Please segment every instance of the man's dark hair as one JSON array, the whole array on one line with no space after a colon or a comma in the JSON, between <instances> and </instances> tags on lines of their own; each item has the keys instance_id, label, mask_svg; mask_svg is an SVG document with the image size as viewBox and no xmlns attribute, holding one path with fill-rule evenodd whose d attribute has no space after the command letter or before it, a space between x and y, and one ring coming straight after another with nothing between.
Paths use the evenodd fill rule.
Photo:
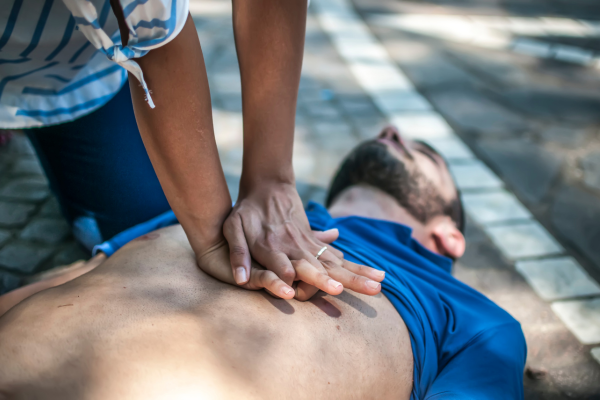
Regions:
<instances>
[{"instance_id":1,"label":"man's dark hair","mask_svg":"<svg viewBox=\"0 0 600 400\"><path fill-rule=\"evenodd\" d=\"M343 161L331 183L325 204L328 208L340 193L354 185L367 185L378 189L394 197L398 203L420 222L426 223L432 218L438 215L447 215L454 221L458 229L464 233L464 215L460 192L456 190L456 197L449 201L443 198L437 188L418 171L409 171L404 164L390 153L385 144L372 140L363 143L356 147ZM425 145L433 151L429 146Z\"/></svg>"}]
</instances>

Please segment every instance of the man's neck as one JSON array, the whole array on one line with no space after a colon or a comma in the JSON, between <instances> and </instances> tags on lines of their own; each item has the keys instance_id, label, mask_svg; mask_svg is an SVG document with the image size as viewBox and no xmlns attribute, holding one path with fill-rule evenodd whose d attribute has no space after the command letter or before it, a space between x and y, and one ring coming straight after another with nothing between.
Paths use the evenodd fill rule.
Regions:
<instances>
[{"instance_id":1,"label":"man's neck","mask_svg":"<svg viewBox=\"0 0 600 400\"><path fill-rule=\"evenodd\" d=\"M418 221L402 207L398 203L393 197L378 189L364 185L352 186L341 193L330 207L328 212L335 218L349 216L359 216L396 222L404 225L413 226Z\"/></svg>"}]
</instances>

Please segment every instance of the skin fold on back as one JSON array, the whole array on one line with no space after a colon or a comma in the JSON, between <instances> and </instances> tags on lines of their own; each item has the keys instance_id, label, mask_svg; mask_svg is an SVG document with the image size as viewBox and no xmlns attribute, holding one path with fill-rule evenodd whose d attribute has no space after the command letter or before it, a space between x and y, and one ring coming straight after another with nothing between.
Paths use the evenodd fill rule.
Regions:
<instances>
[{"instance_id":1,"label":"skin fold on back","mask_svg":"<svg viewBox=\"0 0 600 400\"><path fill-rule=\"evenodd\" d=\"M0 318L0 398L15 399L199 399L409 399L412 387L413 359L408 330L397 312L383 294L371 297L348 291L334 297L320 293L309 302L287 301L273 298L263 291L249 291L219 282L197 268L193 253L180 225L150 233L130 243L94 270L68 283L32 296Z\"/></svg>"}]
</instances>

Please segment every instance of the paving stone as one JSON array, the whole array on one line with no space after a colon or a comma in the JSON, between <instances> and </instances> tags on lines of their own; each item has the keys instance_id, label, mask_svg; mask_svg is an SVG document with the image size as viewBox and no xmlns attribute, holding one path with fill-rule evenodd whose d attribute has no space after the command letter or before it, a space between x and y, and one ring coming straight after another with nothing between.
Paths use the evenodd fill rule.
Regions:
<instances>
[{"instance_id":1,"label":"paving stone","mask_svg":"<svg viewBox=\"0 0 600 400\"><path fill-rule=\"evenodd\" d=\"M61 250L53 257L52 264L54 267L68 265L80 260L86 260L90 259L91 255L84 247L74 241Z\"/></svg>"},{"instance_id":2,"label":"paving stone","mask_svg":"<svg viewBox=\"0 0 600 400\"><path fill-rule=\"evenodd\" d=\"M481 141L477 145L492 165L508 183L512 185L518 194L527 202L536 203L540 202L547 192L560 171L562 160L558 155L552 153L529 141L521 139L511 139L499 141Z\"/></svg>"},{"instance_id":3,"label":"paving stone","mask_svg":"<svg viewBox=\"0 0 600 400\"><path fill-rule=\"evenodd\" d=\"M339 158L349 153L358 144L359 140L354 137L351 132L346 131L345 128L338 130L339 129L324 130L321 132L329 132L320 134L315 139L315 144L325 157L339 161ZM336 153L337 156L335 157L326 153Z\"/></svg>"},{"instance_id":4,"label":"paving stone","mask_svg":"<svg viewBox=\"0 0 600 400\"><path fill-rule=\"evenodd\" d=\"M242 103L241 96L233 94L223 94L219 96L219 101L225 111L237 112L242 113Z\"/></svg>"},{"instance_id":5,"label":"paving stone","mask_svg":"<svg viewBox=\"0 0 600 400\"><path fill-rule=\"evenodd\" d=\"M11 171L13 175L43 175L44 172L37 158L35 157L20 157L14 164Z\"/></svg>"},{"instance_id":6,"label":"paving stone","mask_svg":"<svg viewBox=\"0 0 600 400\"><path fill-rule=\"evenodd\" d=\"M552 224L556 227L556 230L563 240L571 243L590 259L597 269L600 268L600 235L600 203L596 197L580 189L569 186L565 186L560 188L556 195L550 211Z\"/></svg>"},{"instance_id":7,"label":"paving stone","mask_svg":"<svg viewBox=\"0 0 600 400\"><path fill-rule=\"evenodd\" d=\"M6 147L6 151L10 154L15 155L35 155L35 152L29 140L25 135L16 132L8 143Z\"/></svg>"},{"instance_id":8,"label":"paving stone","mask_svg":"<svg viewBox=\"0 0 600 400\"><path fill-rule=\"evenodd\" d=\"M399 63L403 70L415 85L421 89L430 89L442 86L446 87L450 84L464 84L471 85L478 79L465 71L450 60L439 50L422 42L418 42L408 39L401 33L395 31L388 35L383 35L390 39L385 41L386 48L394 60Z\"/></svg>"},{"instance_id":9,"label":"paving stone","mask_svg":"<svg viewBox=\"0 0 600 400\"><path fill-rule=\"evenodd\" d=\"M309 183L305 182L302 181L297 179L296 182L296 187L300 196L305 207L308 202L309 201L311 192L315 189L315 187Z\"/></svg>"},{"instance_id":10,"label":"paving stone","mask_svg":"<svg viewBox=\"0 0 600 400\"><path fill-rule=\"evenodd\" d=\"M50 193L47 184L43 180L27 178L27 179L14 180L5 185L0 191L0 197L13 200L38 201L42 200L48 197L49 193Z\"/></svg>"},{"instance_id":11,"label":"paving stone","mask_svg":"<svg viewBox=\"0 0 600 400\"><path fill-rule=\"evenodd\" d=\"M579 129L572 127L553 126L541 130L541 135L545 140L562 145L568 148L577 148L582 146L589 134L588 129Z\"/></svg>"},{"instance_id":12,"label":"paving stone","mask_svg":"<svg viewBox=\"0 0 600 400\"><path fill-rule=\"evenodd\" d=\"M315 173L316 164L317 164L315 157L314 149L312 145L308 145L297 140L294 145L293 158L293 167L297 181L304 181L307 183L311 182L312 177Z\"/></svg>"},{"instance_id":13,"label":"paving stone","mask_svg":"<svg viewBox=\"0 0 600 400\"><path fill-rule=\"evenodd\" d=\"M0 230L0 247L4 245L12 236L11 232L7 230L1 229Z\"/></svg>"},{"instance_id":14,"label":"paving stone","mask_svg":"<svg viewBox=\"0 0 600 400\"><path fill-rule=\"evenodd\" d=\"M18 203L4 202L0 201L0 225L7 227L15 227L23 225L26 223L29 217L35 209L35 205Z\"/></svg>"},{"instance_id":15,"label":"paving stone","mask_svg":"<svg viewBox=\"0 0 600 400\"><path fill-rule=\"evenodd\" d=\"M446 138L453 136L453 131L444 119L437 112L409 112L394 114L389 116L391 123L398 127L401 134L406 137L413 139L427 140L431 139Z\"/></svg>"},{"instance_id":16,"label":"paving stone","mask_svg":"<svg viewBox=\"0 0 600 400\"><path fill-rule=\"evenodd\" d=\"M499 94L503 99L514 107L533 116L546 119L550 121L557 120L563 123L578 123L591 124L600 122L600 116L597 111L600 107L600 97L591 95L585 92L569 90L562 85L559 87L547 87L524 89L515 89Z\"/></svg>"},{"instance_id":17,"label":"paving stone","mask_svg":"<svg viewBox=\"0 0 600 400\"><path fill-rule=\"evenodd\" d=\"M464 143L462 140L455 136L452 136L444 138L432 139L427 140L428 144L435 148L446 161L451 163L457 160L474 159L475 157L469 148Z\"/></svg>"},{"instance_id":18,"label":"paving stone","mask_svg":"<svg viewBox=\"0 0 600 400\"><path fill-rule=\"evenodd\" d=\"M545 58L549 58L552 54L551 45L540 41L520 38L515 41L513 47L513 51L522 54L535 57Z\"/></svg>"},{"instance_id":19,"label":"paving stone","mask_svg":"<svg viewBox=\"0 0 600 400\"><path fill-rule=\"evenodd\" d=\"M355 64L349 64L356 79L362 88L369 93L378 92L381 90L407 90L413 88L412 84L404 74L389 60L383 60L379 57L372 58L366 57L364 60Z\"/></svg>"},{"instance_id":20,"label":"paving stone","mask_svg":"<svg viewBox=\"0 0 600 400\"><path fill-rule=\"evenodd\" d=\"M581 165L583 169L584 173L584 181L587 186L596 190L600 190L600 152L592 152L583 157L581 161Z\"/></svg>"},{"instance_id":21,"label":"paving stone","mask_svg":"<svg viewBox=\"0 0 600 400\"><path fill-rule=\"evenodd\" d=\"M600 364L600 347L594 347L596 348L592 348L590 352L594 359Z\"/></svg>"},{"instance_id":22,"label":"paving stone","mask_svg":"<svg viewBox=\"0 0 600 400\"><path fill-rule=\"evenodd\" d=\"M229 191L233 202L236 203L239 192L240 176L231 174L225 173L225 176Z\"/></svg>"},{"instance_id":23,"label":"paving stone","mask_svg":"<svg viewBox=\"0 0 600 400\"><path fill-rule=\"evenodd\" d=\"M560 257L549 259L524 261L520 261L516 263L515 267L524 277L540 297L546 300L556 300L596 295L600 295L600 287L581 267L572 257Z\"/></svg>"},{"instance_id":24,"label":"paving stone","mask_svg":"<svg viewBox=\"0 0 600 400\"><path fill-rule=\"evenodd\" d=\"M61 209L60 211L60 206L57 200L54 196L51 196L44 204L41 208L38 214L38 215L43 216L58 217L62 216Z\"/></svg>"},{"instance_id":25,"label":"paving stone","mask_svg":"<svg viewBox=\"0 0 600 400\"><path fill-rule=\"evenodd\" d=\"M7 158L5 159L0 159L0 177L5 176L4 174L8 171L10 165ZM0 152L0 156L2 155ZM1 151L1 146L0 149Z\"/></svg>"},{"instance_id":26,"label":"paving stone","mask_svg":"<svg viewBox=\"0 0 600 400\"><path fill-rule=\"evenodd\" d=\"M339 111L332 105L326 102L321 102L317 103L310 103L305 106L310 116L317 119L327 119L325 120L334 119L340 119L341 115Z\"/></svg>"},{"instance_id":27,"label":"paving stone","mask_svg":"<svg viewBox=\"0 0 600 400\"><path fill-rule=\"evenodd\" d=\"M489 136L505 136L525 131L527 128L527 123L521 117L493 102L486 96L473 90L461 88L453 90L443 89L428 93L428 97L441 113L446 117L456 126L463 131L468 132L474 132Z\"/></svg>"},{"instance_id":28,"label":"paving stone","mask_svg":"<svg viewBox=\"0 0 600 400\"><path fill-rule=\"evenodd\" d=\"M0 270L0 296L19 287L22 283L22 279L18 276L13 274L6 271Z\"/></svg>"},{"instance_id":29,"label":"paving stone","mask_svg":"<svg viewBox=\"0 0 600 400\"><path fill-rule=\"evenodd\" d=\"M582 344L593 344L600 343L600 298L595 299L585 300L560 301L552 303L552 309L579 340Z\"/></svg>"},{"instance_id":30,"label":"paving stone","mask_svg":"<svg viewBox=\"0 0 600 400\"><path fill-rule=\"evenodd\" d=\"M467 214L465 220L465 227L464 234L468 247L468 245L477 243L485 241L489 241L489 239L485 233L473 219Z\"/></svg>"},{"instance_id":31,"label":"paving stone","mask_svg":"<svg viewBox=\"0 0 600 400\"><path fill-rule=\"evenodd\" d=\"M528 210L511 194L504 190L499 189L498 191L481 193L464 193L462 197L465 207L471 217L481 225L518 220L529 219L532 217Z\"/></svg>"},{"instance_id":32,"label":"paving stone","mask_svg":"<svg viewBox=\"0 0 600 400\"><path fill-rule=\"evenodd\" d=\"M554 54L554 58L562 61L574 63L582 65L586 65L591 64L594 55L592 51L584 50L573 46L569 46L553 45Z\"/></svg>"},{"instance_id":33,"label":"paving stone","mask_svg":"<svg viewBox=\"0 0 600 400\"><path fill-rule=\"evenodd\" d=\"M597 399L597 394L600 393L600 369L587 353L587 350L583 349L576 352L571 352L571 357L572 361L567 365L556 368L548 368L548 377L552 382L560 391L562 395L559 399L588 399L593 400ZM553 348L559 349L558 345ZM584 359L582 353L586 355ZM547 338L546 342L550 341Z\"/></svg>"},{"instance_id":34,"label":"paving stone","mask_svg":"<svg viewBox=\"0 0 600 400\"><path fill-rule=\"evenodd\" d=\"M455 180L457 187L461 190L484 189L500 188L504 185L501 180L484 164L476 159L471 162L463 164L450 164L450 170Z\"/></svg>"},{"instance_id":35,"label":"paving stone","mask_svg":"<svg viewBox=\"0 0 600 400\"><path fill-rule=\"evenodd\" d=\"M501 255L497 247L493 245L488 238L484 236L481 238L477 237L476 240L472 240L473 233L471 231L467 238L467 245L465 253L457 262L463 267L472 270L476 270L487 271L491 269L500 269L498 270L508 269L510 266ZM477 276L477 280L481 280L481 276ZM494 290L498 290L500 286L496 286Z\"/></svg>"},{"instance_id":36,"label":"paving stone","mask_svg":"<svg viewBox=\"0 0 600 400\"><path fill-rule=\"evenodd\" d=\"M301 76L300 82L299 86L300 92L305 89L320 88L320 85L317 80L312 77L312 76L308 75L303 72Z\"/></svg>"},{"instance_id":37,"label":"paving stone","mask_svg":"<svg viewBox=\"0 0 600 400\"><path fill-rule=\"evenodd\" d=\"M299 90L298 100L299 104L303 104L320 103L326 101L328 101L323 94L323 89L319 87L306 87L308 88L303 88Z\"/></svg>"},{"instance_id":38,"label":"paving stone","mask_svg":"<svg viewBox=\"0 0 600 400\"><path fill-rule=\"evenodd\" d=\"M381 131L383 127L387 125L385 120L381 119L370 119L366 121L354 121L355 130L358 134L360 140L367 140L374 139Z\"/></svg>"},{"instance_id":39,"label":"paving stone","mask_svg":"<svg viewBox=\"0 0 600 400\"><path fill-rule=\"evenodd\" d=\"M489 226L485 230L492 240L499 248L508 259L515 260L530 257L538 257L552 255L562 252L562 248L550 234L536 221L528 221L526 222L504 226Z\"/></svg>"},{"instance_id":40,"label":"paving stone","mask_svg":"<svg viewBox=\"0 0 600 400\"><path fill-rule=\"evenodd\" d=\"M219 73L215 74L211 77L211 81L215 83L215 88L219 93L224 94L241 94L241 79L239 73L232 72L234 73Z\"/></svg>"},{"instance_id":41,"label":"paving stone","mask_svg":"<svg viewBox=\"0 0 600 400\"><path fill-rule=\"evenodd\" d=\"M312 201L322 205L325 205L326 198L327 194L327 190L323 188L315 188L311 193L308 199L308 201Z\"/></svg>"},{"instance_id":42,"label":"paving stone","mask_svg":"<svg viewBox=\"0 0 600 400\"><path fill-rule=\"evenodd\" d=\"M64 219L50 218L40 218L32 221L24 228L20 235L21 239L45 243L48 244L56 244L61 242L69 235L71 231L70 227Z\"/></svg>"},{"instance_id":43,"label":"paving stone","mask_svg":"<svg viewBox=\"0 0 600 400\"><path fill-rule=\"evenodd\" d=\"M373 100L380 110L385 114L390 114L399 112L424 111L428 111L433 109L428 101L412 88L408 89L402 90L384 90L372 91L370 94Z\"/></svg>"},{"instance_id":44,"label":"paving stone","mask_svg":"<svg viewBox=\"0 0 600 400\"><path fill-rule=\"evenodd\" d=\"M24 242L13 242L0 249L0 266L23 274L30 274L36 271L36 270L43 262L49 258L53 251L53 249L44 246L36 245Z\"/></svg>"},{"instance_id":45,"label":"paving stone","mask_svg":"<svg viewBox=\"0 0 600 400\"><path fill-rule=\"evenodd\" d=\"M374 116L378 116L379 112L372 102L368 97L363 96L357 97L345 97L339 100L339 102L342 108L346 113L351 114L355 116L365 116L369 117Z\"/></svg>"},{"instance_id":46,"label":"paving stone","mask_svg":"<svg viewBox=\"0 0 600 400\"><path fill-rule=\"evenodd\" d=\"M335 139L344 138L351 141L355 139L352 132L352 128L342 119L337 120L327 121L320 121L313 124L314 129L313 130L315 134L315 138L320 139L324 139L328 141L335 140Z\"/></svg>"}]
</instances>

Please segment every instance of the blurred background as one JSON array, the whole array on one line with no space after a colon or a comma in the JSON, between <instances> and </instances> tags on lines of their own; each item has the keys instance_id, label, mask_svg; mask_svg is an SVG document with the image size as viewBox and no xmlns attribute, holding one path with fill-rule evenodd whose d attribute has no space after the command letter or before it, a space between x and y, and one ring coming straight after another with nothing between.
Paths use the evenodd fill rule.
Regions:
<instances>
[{"instance_id":1,"label":"blurred background","mask_svg":"<svg viewBox=\"0 0 600 400\"><path fill-rule=\"evenodd\" d=\"M464 197L467 214L467 254L454 266L454 275L494 300L522 323L529 349L525 378L527 399L600 399L600 258L600 2L596 0L441 0L437 1L355 0L313 0L309 8L304 62L297 109L294 163L299 191L304 201L323 202L328 183L341 159L361 140L372 138L386 123L395 123L405 136L426 139L447 157ZM0 141L0 295L34 279L40 273L90 256L74 240L60 213L29 143L20 132L4 133ZM216 137L232 197L236 198L242 153L241 89L231 22L231 3L227 0L191 0L190 9L198 30L209 75Z\"/></svg>"}]
</instances>

